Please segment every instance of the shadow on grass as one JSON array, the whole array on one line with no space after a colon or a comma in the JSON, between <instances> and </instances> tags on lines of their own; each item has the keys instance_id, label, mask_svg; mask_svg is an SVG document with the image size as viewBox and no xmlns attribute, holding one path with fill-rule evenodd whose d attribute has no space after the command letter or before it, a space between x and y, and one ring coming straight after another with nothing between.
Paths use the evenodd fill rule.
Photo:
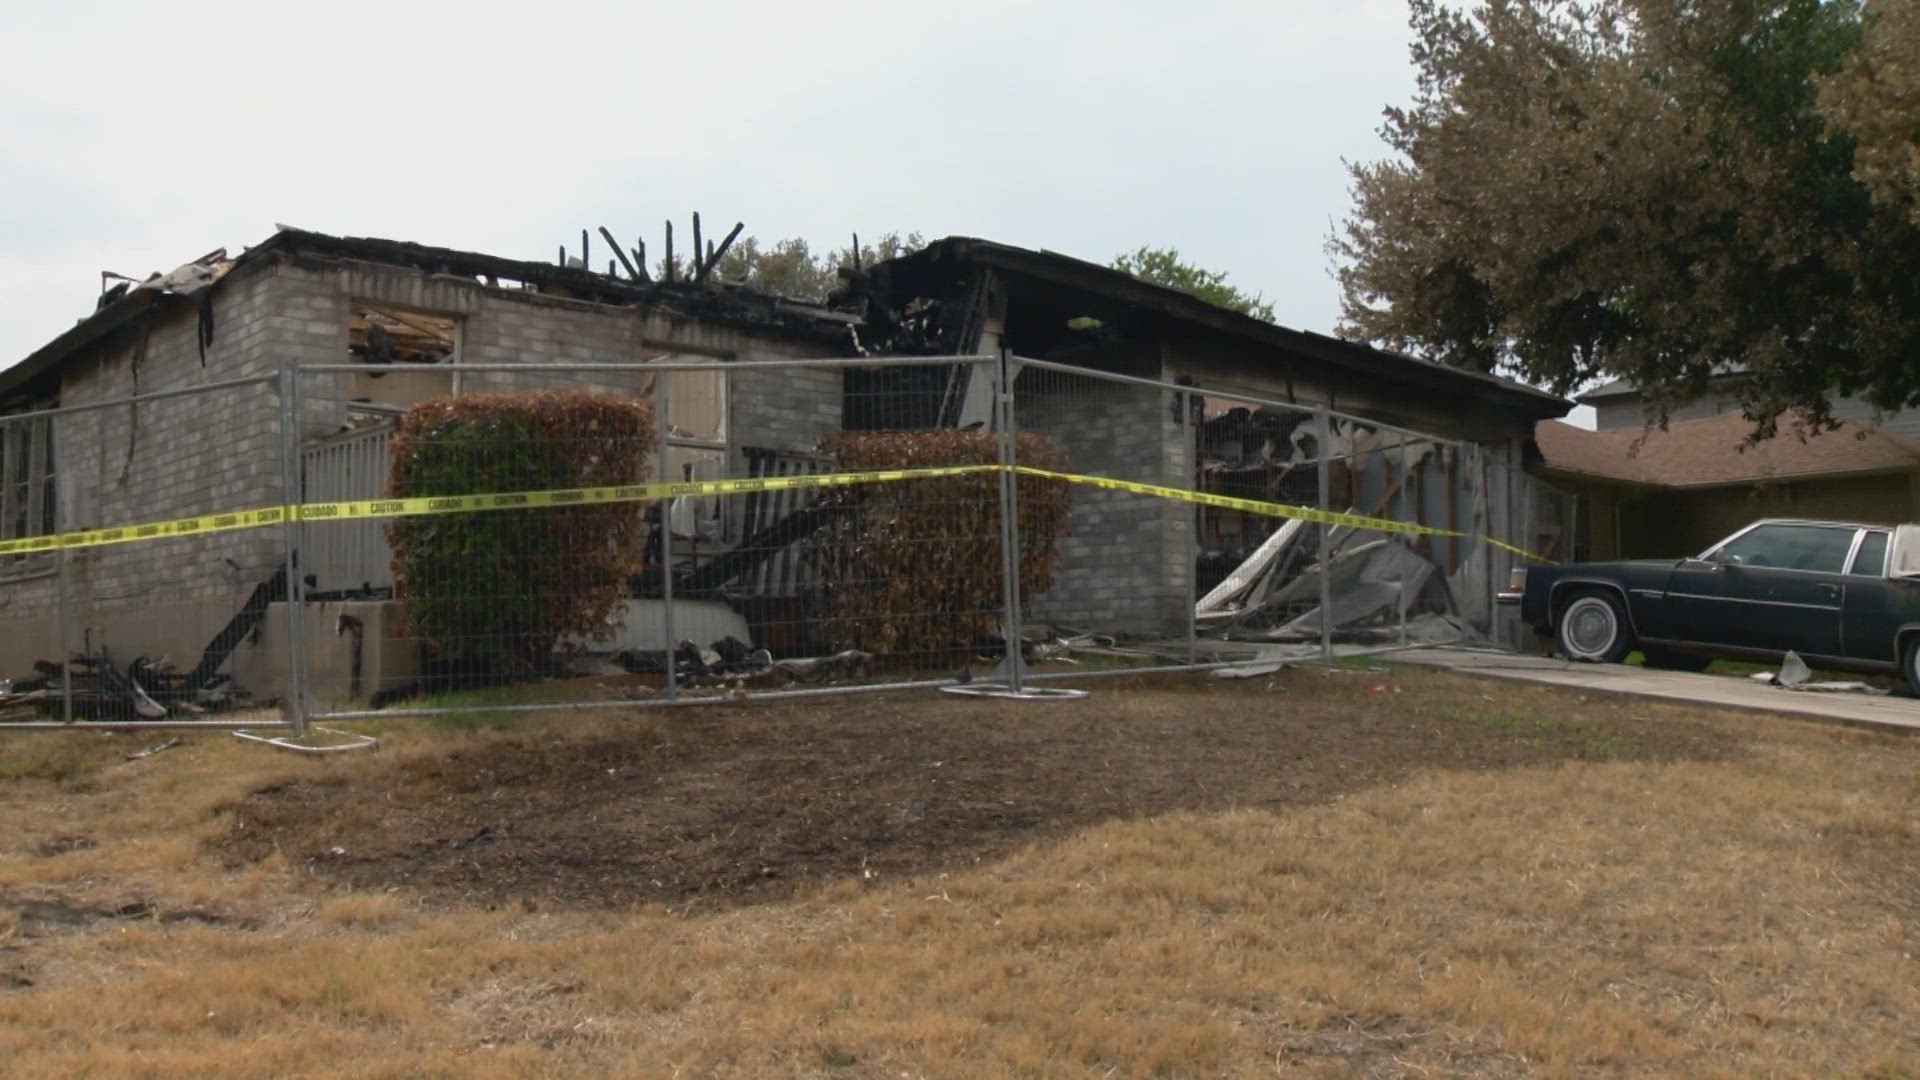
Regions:
<instances>
[{"instance_id":1,"label":"shadow on grass","mask_svg":"<svg viewBox=\"0 0 1920 1080\"><path fill-rule=\"evenodd\" d=\"M259 792L227 807L237 827L218 847L230 865L284 852L322 877L363 889L407 888L453 900L493 903L530 898L590 907L655 901L704 908L779 899L817 882L960 866L1102 822L1180 812L1307 805L1428 770L1489 771L1574 761L1716 759L1742 753L1738 739L1684 711L1613 699L1585 701L1551 688L1499 688L1439 672L1288 670L1264 680L1222 680L1187 674L1086 679L1091 696L1077 701L1005 702L920 691L645 711L578 725L551 715L482 712L499 695L459 696L438 724L454 730L507 728L480 741L452 739L409 756L361 763Z\"/></svg>"}]
</instances>

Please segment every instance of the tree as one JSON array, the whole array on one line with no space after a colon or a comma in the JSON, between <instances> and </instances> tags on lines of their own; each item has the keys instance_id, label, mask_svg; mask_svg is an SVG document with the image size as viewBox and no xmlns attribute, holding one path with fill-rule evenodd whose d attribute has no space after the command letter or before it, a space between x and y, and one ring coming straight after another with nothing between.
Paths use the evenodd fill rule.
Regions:
<instances>
[{"instance_id":1,"label":"tree","mask_svg":"<svg viewBox=\"0 0 1920 1080\"><path fill-rule=\"evenodd\" d=\"M1275 321L1274 307L1259 295L1250 295L1227 283L1227 274L1199 268L1183 261L1176 248L1142 248L1116 257L1111 266L1143 280L1185 292L1207 302L1269 322Z\"/></svg>"},{"instance_id":2,"label":"tree","mask_svg":"<svg viewBox=\"0 0 1920 1080\"><path fill-rule=\"evenodd\" d=\"M794 237L764 247L755 237L742 236L722 255L714 275L720 280L795 299L821 303L840 284L839 269L854 265L852 243L817 255L805 239ZM890 232L873 242L861 244L860 264L865 267L914 251L926 244L921 234ZM688 261L676 256L676 272L683 277L688 273ZM665 260L663 255L654 277L664 276Z\"/></svg>"},{"instance_id":3,"label":"tree","mask_svg":"<svg viewBox=\"0 0 1920 1080\"><path fill-rule=\"evenodd\" d=\"M1824 424L1832 394L1858 395L1887 410L1920 403L1920 221L1914 216L1913 109L1885 118L1883 75L1898 68L1911 95L1916 46L1909 0L1771 0L1485 0L1469 12L1433 0L1410 0L1418 83L1411 106L1388 109L1381 133L1397 157L1350 167L1355 207L1330 244L1343 290L1343 329L1350 335L1569 392L1598 378L1625 378L1640 386L1658 420L1724 376L1765 438L1790 408Z\"/></svg>"}]
</instances>

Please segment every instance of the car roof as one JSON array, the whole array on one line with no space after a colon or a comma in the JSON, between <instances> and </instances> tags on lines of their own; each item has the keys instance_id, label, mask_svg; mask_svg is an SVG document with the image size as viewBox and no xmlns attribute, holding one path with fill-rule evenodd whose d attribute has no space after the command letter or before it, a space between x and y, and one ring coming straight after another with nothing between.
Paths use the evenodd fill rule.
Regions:
<instances>
[{"instance_id":1,"label":"car roof","mask_svg":"<svg viewBox=\"0 0 1920 1080\"><path fill-rule=\"evenodd\" d=\"M1752 521L1749 526L1765 524L1788 524L1863 529L1890 529L1898 526L1886 523L1872 523L1818 519L1780 518L1765 518Z\"/></svg>"}]
</instances>

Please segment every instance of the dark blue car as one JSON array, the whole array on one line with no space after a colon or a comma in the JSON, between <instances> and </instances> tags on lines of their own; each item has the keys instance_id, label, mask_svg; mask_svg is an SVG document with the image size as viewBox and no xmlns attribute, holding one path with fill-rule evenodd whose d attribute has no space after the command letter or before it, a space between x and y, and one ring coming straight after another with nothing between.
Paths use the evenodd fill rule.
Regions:
<instances>
[{"instance_id":1,"label":"dark blue car","mask_svg":"<svg viewBox=\"0 0 1920 1080\"><path fill-rule=\"evenodd\" d=\"M1920 693L1920 527L1871 525L1795 520L1765 520L1750 524L1696 557L1675 560L1592 563L1530 568L1516 574L1513 591L1500 595L1503 603L1518 604L1523 622L1554 639L1559 654L1581 661L1617 662L1638 647L1649 666L1698 671L1717 658L1774 661L1793 650L1813 667L1864 673L1900 674Z\"/></svg>"}]
</instances>

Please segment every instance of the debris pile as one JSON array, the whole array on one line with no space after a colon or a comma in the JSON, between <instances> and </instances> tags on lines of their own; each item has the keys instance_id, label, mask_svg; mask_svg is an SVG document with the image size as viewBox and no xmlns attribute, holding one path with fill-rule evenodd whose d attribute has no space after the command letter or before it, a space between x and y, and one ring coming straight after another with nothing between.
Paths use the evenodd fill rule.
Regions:
<instances>
[{"instance_id":1,"label":"debris pile","mask_svg":"<svg viewBox=\"0 0 1920 1080\"><path fill-rule=\"evenodd\" d=\"M1325 623L1338 641L1368 643L1456 640L1464 634L1444 575L1431 560L1397 536L1356 541L1356 530L1348 526L1328 529L1323 540L1329 556L1320 558L1316 532L1295 518L1286 522L1225 580L1195 605L1195 621L1202 634L1230 641L1303 642L1319 640ZM1331 599L1323 612L1322 595Z\"/></svg>"},{"instance_id":2,"label":"debris pile","mask_svg":"<svg viewBox=\"0 0 1920 1080\"><path fill-rule=\"evenodd\" d=\"M42 718L64 719L70 685L73 719L79 721L159 721L194 717L250 705L248 695L225 673L202 681L180 671L166 658L137 657L123 671L115 665L103 646L99 651L74 654L66 664L43 660L34 662L34 675L6 681L0 693L0 722Z\"/></svg>"}]
</instances>

